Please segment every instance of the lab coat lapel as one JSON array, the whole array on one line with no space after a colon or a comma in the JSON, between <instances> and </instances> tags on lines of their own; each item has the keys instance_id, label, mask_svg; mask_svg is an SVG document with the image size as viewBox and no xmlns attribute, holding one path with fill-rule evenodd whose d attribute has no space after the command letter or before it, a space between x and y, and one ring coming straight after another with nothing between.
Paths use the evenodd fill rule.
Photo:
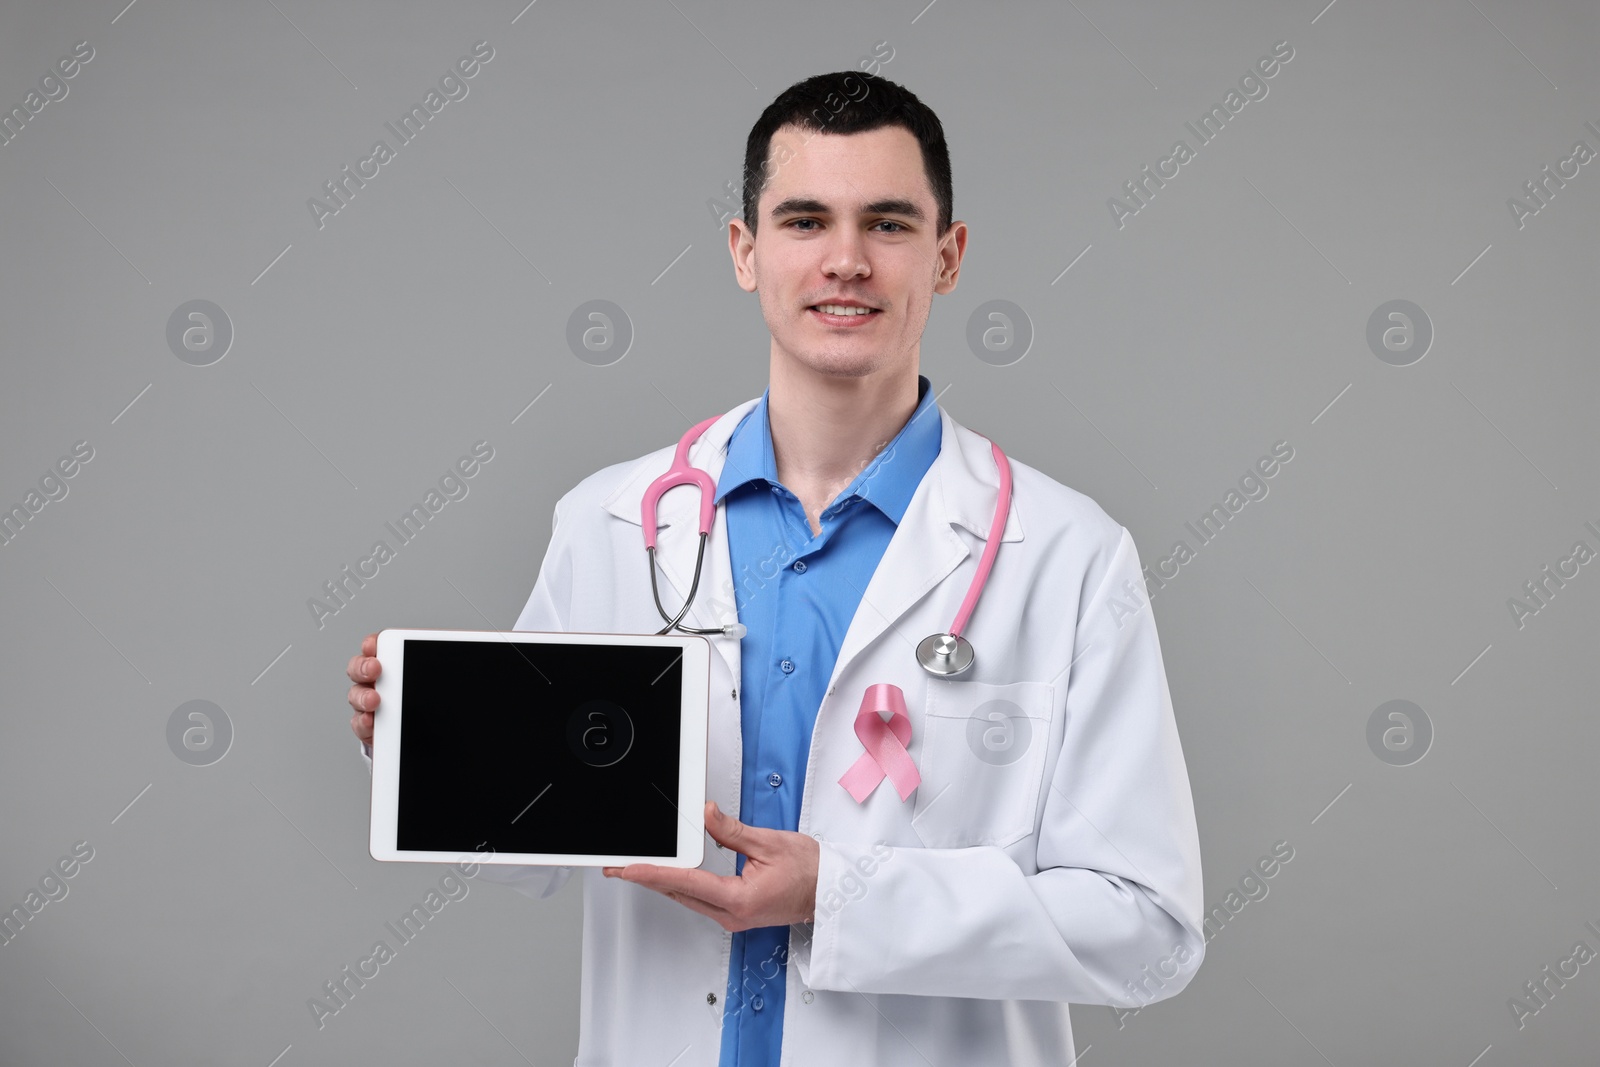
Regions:
<instances>
[{"instance_id":1,"label":"lab coat lapel","mask_svg":"<svg viewBox=\"0 0 1600 1067\"><path fill-rule=\"evenodd\" d=\"M941 445L939 454L917 488L868 585L846 633L830 682L830 689L854 658L893 628L914 604L957 569L969 556L982 551L982 542L989 534L1000 481L989 440L957 424L941 406ZM1022 531L1014 494L1002 541L1021 541ZM927 634L896 632L897 644L904 643L906 656L914 657L916 646ZM959 524L981 540L976 551L954 530ZM959 595L950 601L959 605Z\"/></svg>"},{"instance_id":2,"label":"lab coat lapel","mask_svg":"<svg viewBox=\"0 0 1600 1067\"><path fill-rule=\"evenodd\" d=\"M698 547L699 495L692 486L679 486L659 498L656 562L659 569L662 608L673 615L681 608L690 590ZM726 521L726 507L716 508L695 601L681 625L704 628L737 621ZM647 559L643 549L641 504L646 487L671 466L675 444L642 459L601 506L611 514L641 528L639 554L641 569ZM713 423L690 450L690 464L707 471L715 485L726 458L725 447L740 419L760 401L756 397L737 406ZM739 678L739 642L734 637L713 635L708 638L725 661L736 685ZM652 631L665 624L653 615Z\"/></svg>"},{"instance_id":3,"label":"lab coat lapel","mask_svg":"<svg viewBox=\"0 0 1600 1067\"><path fill-rule=\"evenodd\" d=\"M953 527L959 524L981 541L989 536L999 479L988 439L956 423L941 406L941 451L920 484L868 585L843 640L830 687L856 656L883 636L917 602L975 552ZM658 566L661 572L663 607L671 613L680 608L690 588L698 540L697 494L682 486L663 494L658 505ZM699 627L720 625L737 619L724 506L717 509L696 600L683 623ZM675 444L643 458L601 506L613 515L640 527L642 495L650 483L670 466ZM690 461L717 480L726 458L725 446L739 422L760 400L755 397L735 407L708 428L690 452ZM724 635L709 639L726 662L734 680L739 680L739 641ZM1002 541L1021 541L1023 534L1015 491ZM898 634L910 656L925 634Z\"/></svg>"}]
</instances>

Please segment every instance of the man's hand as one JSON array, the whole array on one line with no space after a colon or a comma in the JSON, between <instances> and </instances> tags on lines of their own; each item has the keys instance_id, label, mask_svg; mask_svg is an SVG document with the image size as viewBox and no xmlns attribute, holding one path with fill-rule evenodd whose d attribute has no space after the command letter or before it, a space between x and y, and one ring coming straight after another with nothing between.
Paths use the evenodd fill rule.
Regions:
<instances>
[{"instance_id":1,"label":"man's hand","mask_svg":"<svg viewBox=\"0 0 1600 1067\"><path fill-rule=\"evenodd\" d=\"M642 884L714 920L731 932L810 921L814 918L820 848L817 841L808 835L747 825L721 812L714 801L707 801L705 815L706 828L716 842L746 856L740 876L722 876L698 869L685 869L646 864L602 868L604 875Z\"/></svg>"},{"instance_id":2,"label":"man's hand","mask_svg":"<svg viewBox=\"0 0 1600 1067\"><path fill-rule=\"evenodd\" d=\"M377 658L377 633L366 635L363 641L361 654L351 658L346 673L353 683L348 693L348 701L353 710L350 727L359 739L370 746L373 740L374 714L380 699L373 684L381 672L381 666Z\"/></svg>"}]
</instances>

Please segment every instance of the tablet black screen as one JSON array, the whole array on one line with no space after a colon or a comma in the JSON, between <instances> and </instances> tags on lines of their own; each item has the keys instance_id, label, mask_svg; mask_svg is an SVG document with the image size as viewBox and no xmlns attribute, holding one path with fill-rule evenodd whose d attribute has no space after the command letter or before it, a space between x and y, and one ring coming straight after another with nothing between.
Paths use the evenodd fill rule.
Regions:
<instances>
[{"instance_id":1,"label":"tablet black screen","mask_svg":"<svg viewBox=\"0 0 1600 1067\"><path fill-rule=\"evenodd\" d=\"M397 845L400 850L597 855L673 856L677 846L682 660L681 649L663 646L542 644L406 639L404 652L402 748L399 775Z\"/></svg>"}]
</instances>

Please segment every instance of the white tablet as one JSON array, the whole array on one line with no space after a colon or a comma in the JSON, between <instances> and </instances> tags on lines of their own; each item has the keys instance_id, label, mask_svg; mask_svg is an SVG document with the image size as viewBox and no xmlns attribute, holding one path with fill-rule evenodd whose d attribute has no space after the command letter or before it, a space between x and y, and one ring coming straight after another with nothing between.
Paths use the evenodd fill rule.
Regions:
<instances>
[{"instance_id":1,"label":"white tablet","mask_svg":"<svg viewBox=\"0 0 1600 1067\"><path fill-rule=\"evenodd\" d=\"M377 860L621 867L636 861L691 869L703 863L710 644L701 636L385 629L378 635L380 705L374 719L370 852Z\"/></svg>"}]
</instances>

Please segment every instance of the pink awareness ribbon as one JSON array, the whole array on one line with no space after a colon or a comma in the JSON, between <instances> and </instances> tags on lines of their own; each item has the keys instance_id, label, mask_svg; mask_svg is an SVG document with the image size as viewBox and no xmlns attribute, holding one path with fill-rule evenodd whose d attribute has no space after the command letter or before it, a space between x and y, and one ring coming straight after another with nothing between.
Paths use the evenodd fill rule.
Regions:
<instances>
[{"instance_id":1,"label":"pink awareness ribbon","mask_svg":"<svg viewBox=\"0 0 1600 1067\"><path fill-rule=\"evenodd\" d=\"M903 802L920 783L920 775L905 747L911 737L911 726L902 690L893 684L877 683L867 687L853 728L865 751L839 780L857 803L863 802L887 774ZM878 712L891 711L891 718L886 722Z\"/></svg>"}]
</instances>

